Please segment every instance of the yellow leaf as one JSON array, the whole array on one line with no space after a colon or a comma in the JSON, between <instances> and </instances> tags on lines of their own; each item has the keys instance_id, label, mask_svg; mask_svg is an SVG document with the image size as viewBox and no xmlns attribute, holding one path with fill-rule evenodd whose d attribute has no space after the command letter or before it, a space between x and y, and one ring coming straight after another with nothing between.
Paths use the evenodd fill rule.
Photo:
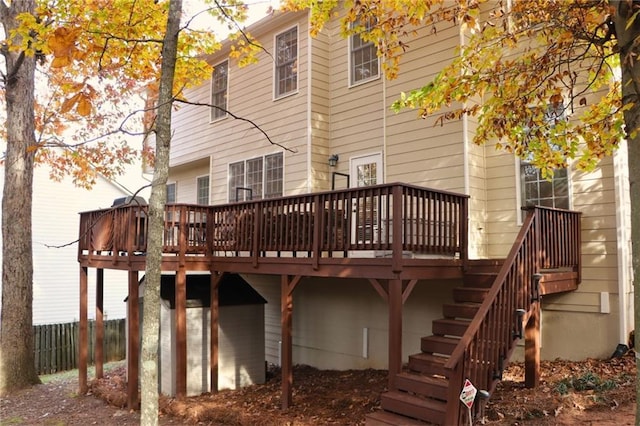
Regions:
<instances>
[{"instance_id":1,"label":"yellow leaf","mask_svg":"<svg viewBox=\"0 0 640 426\"><path fill-rule=\"evenodd\" d=\"M67 56L58 56L60 57L55 57L51 64L52 69L53 68L61 68L69 65L70 63L70 58Z\"/></svg>"},{"instance_id":2,"label":"yellow leaf","mask_svg":"<svg viewBox=\"0 0 640 426\"><path fill-rule=\"evenodd\" d=\"M85 117L90 115L92 110L92 106L89 100L86 96L81 96L79 100L78 101L77 107L77 111L79 115Z\"/></svg>"},{"instance_id":3,"label":"yellow leaf","mask_svg":"<svg viewBox=\"0 0 640 426\"><path fill-rule=\"evenodd\" d=\"M62 105L60 111L63 114L70 111L75 105L78 101L80 97L80 94L77 94L72 97L65 100Z\"/></svg>"}]
</instances>

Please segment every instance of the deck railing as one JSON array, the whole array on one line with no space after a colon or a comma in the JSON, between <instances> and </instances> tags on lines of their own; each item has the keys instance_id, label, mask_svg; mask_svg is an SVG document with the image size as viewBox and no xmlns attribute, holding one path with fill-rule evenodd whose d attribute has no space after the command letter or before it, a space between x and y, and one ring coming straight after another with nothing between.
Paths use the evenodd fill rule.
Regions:
<instances>
[{"instance_id":1,"label":"deck railing","mask_svg":"<svg viewBox=\"0 0 640 426\"><path fill-rule=\"evenodd\" d=\"M437 254L467 257L467 196L402 184L389 184L366 187L211 206L184 204L166 205L163 247L165 253L181 253L189 255L229 255L248 253L258 256L270 252L305 252L310 256L347 256L359 251L394 251L400 255L404 251L423 254ZM132 204L113 208L81 213L80 224L79 253L97 254L103 252L129 254L146 252L147 206Z\"/></svg>"},{"instance_id":2,"label":"deck railing","mask_svg":"<svg viewBox=\"0 0 640 426\"><path fill-rule=\"evenodd\" d=\"M571 211L539 207L535 207L529 210L515 243L473 320L445 365L445 369L450 380L447 413L447 424L459 424L462 406L458 398L465 379L469 379L476 388L493 391L518 340L522 337L523 327L540 295L538 274L553 270L566 270L575 272L580 281L580 248L581 244L580 229L580 213Z\"/></svg>"}]
</instances>

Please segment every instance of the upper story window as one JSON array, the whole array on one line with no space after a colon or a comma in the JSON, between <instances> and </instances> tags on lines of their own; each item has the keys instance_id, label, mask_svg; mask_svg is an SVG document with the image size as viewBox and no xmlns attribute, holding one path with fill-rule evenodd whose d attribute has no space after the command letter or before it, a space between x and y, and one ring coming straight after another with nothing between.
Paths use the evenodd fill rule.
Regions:
<instances>
[{"instance_id":1,"label":"upper story window","mask_svg":"<svg viewBox=\"0 0 640 426\"><path fill-rule=\"evenodd\" d=\"M276 36L275 45L276 52L275 73L275 98L279 98L286 95L297 91L298 77L297 73L298 59L298 41L297 26L287 31Z\"/></svg>"},{"instance_id":2,"label":"upper story window","mask_svg":"<svg viewBox=\"0 0 640 426\"><path fill-rule=\"evenodd\" d=\"M283 195L283 153L278 153L260 157L254 158L247 160L229 164L229 201L242 201L247 200L278 197Z\"/></svg>"},{"instance_id":3,"label":"upper story window","mask_svg":"<svg viewBox=\"0 0 640 426\"><path fill-rule=\"evenodd\" d=\"M202 176L197 178L196 186L197 198L197 204L202 205L209 205L209 176Z\"/></svg>"},{"instance_id":4,"label":"upper story window","mask_svg":"<svg viewBox=\"0 0 640 426\"><path fill-rule=\"evenodd\" d=\"M519 166L521 197L521 207L541 206L565 209L570 209L570 194L569 175L567 169L558 169L554 171L553 177L549 179L542 176L541 171L530 162L531 158L527 159L521 160ZM544 119L552 130L556 123L561 120L566 120L565 108L563 104L559 103L558 105L549 105L545 113ZM531 128L525 128L524 132L532 132ZM550 146L554 149L555 145Z\"/></svg>"},{"instance_id":5,"label":"upper story window","mask_svg":"<svg viewBox=\"0 0 640 426\"><path fill-rule=\"evenodd\" d=\"M176 183L170 183L166 185L166 203L175 203L176 201Z\"/></svg>"},{"instance_id":6,"label":"upper story window","mask_svg":"<svg viewBox=\"0 0 640 426\"><path fill-rule=\"evenodd\" d=\"M214 70L212 74L211 93L211 103L210 120L213 121L226 117L227 113L227 103L228 81L228 61L224 61L214 67Z\"/></svg>"},{"instance_id":7,"label":"upper story window","mask_svg":"<svg viewBox=\"0 0 640 426\"><path fill-rule=\"evenodd\" d=\"M357 34L350 36L350 81L351 85L377 78L379 75L379 63L377 53L377 49L374 43L369 41L365 41ZM372 24L365 25L365 30L370 30Z\"/></svg>"}]
</instances>

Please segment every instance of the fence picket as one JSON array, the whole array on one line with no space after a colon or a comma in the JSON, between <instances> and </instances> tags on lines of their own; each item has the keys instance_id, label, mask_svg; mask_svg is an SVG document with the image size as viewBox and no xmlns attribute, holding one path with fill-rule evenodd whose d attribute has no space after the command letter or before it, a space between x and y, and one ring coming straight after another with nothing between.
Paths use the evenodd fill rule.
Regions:
<instances>
[{"instance_id":1,"label":"fence picket","mask_svg":"<svg viewBox=\"0 0 640 426\"><path fill-rule=\"evenodd\" d=\"M34 362L37 374L41 375L54 373L77 368L78 352L78 338L79 322L74 323L50 324L33 326L34 332ZM104 347L105 361L115 361L124 359L126 355L124 350L126 336L124 319L104 321L105 334ZM94 362L95 322L89 320L89 363Z\"/></svg>"}]
</instances>

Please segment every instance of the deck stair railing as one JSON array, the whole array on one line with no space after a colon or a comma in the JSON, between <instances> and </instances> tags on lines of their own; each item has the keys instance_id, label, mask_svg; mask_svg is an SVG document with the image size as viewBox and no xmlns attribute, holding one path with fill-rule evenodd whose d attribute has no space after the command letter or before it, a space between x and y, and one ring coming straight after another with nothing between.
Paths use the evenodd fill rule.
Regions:
<instances>
[{"instance_id":1,"label":"deck stair railing","mask_svg":"<svg viewBox=\"0 0 640 426\"><path fill-rule=\"evenodd\" d=\"M306 253L307 257L324 257L345 256L358 251L389 251L394 256L401 257L403 252L457 256L466 260L468 199L465 195L397 183L210 206L187 204L168 204L165 209L165 226L163 238L163 251L168 254L175 253L191 255L223 256L243 254L258 258L268 252ZM131 204L112 208L81 213L80 228L79 254L102 255L106 252L114 256L146 252L146 243L148 206Z\"/></svg>"},{"instance_id":2,"label":"deck stair railing","mask_svg":"<svg viewBox=\"0 0 640 426\"><path fill-rule=\"evenodd\" d=\"M522 336L523 327L534 309L539 309L539 286L541 274L550 271L571 271L576 272L578 283L580 279L580 213L571 211L539 207L534 207L529 210L515 242L510 252L475 316L444 366L449 382L449 394L447 400L446 424L460 424L466 410L458 399L465 379L469 379L476 388L492 393L501 377L507 362L518 341Z\"/></svg>"}]
</instances>

